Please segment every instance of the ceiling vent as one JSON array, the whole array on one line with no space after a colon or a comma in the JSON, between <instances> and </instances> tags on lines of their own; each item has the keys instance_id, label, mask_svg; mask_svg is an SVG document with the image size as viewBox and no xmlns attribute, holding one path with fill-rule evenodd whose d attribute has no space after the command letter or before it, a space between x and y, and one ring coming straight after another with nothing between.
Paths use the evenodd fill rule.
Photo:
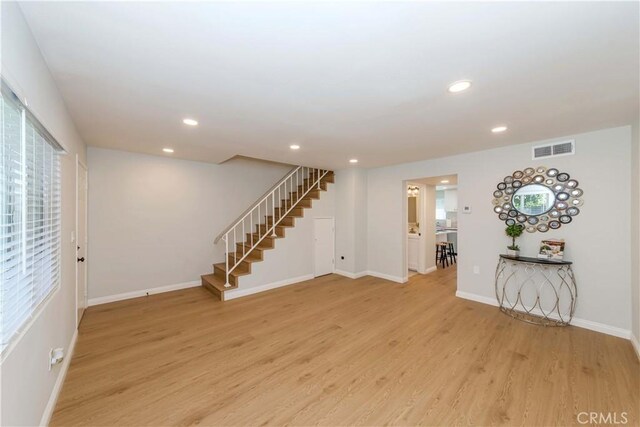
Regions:
<instances>
[{"instance_id":1,"label":"ceiling vent","mask_svg":"<svg viewBox=\"0 0 640 427\"><path fill-rule=\"evenodd\" d=\"M561 142L542 145L532 147L532 158L535 159L554 157L560 156L571 155L575 154L575 140L570 140Z\"/></svg>"}]
</instances>

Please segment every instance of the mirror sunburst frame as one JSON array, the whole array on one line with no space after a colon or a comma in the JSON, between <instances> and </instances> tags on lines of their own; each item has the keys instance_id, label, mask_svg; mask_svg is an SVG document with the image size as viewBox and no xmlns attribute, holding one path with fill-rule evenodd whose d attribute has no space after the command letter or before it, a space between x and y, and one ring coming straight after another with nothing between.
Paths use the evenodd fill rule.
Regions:
<instances>
[{"instance_id":1,"label":"mirror sunburst frame","mask_svg":"<svg viewBox=\"0 0 640 427\"><path fill-rule=\"evenodd\" d=\"M574 217L578 215L583 204L583 191L579 186L579 182L568 174L557 169L540 166L536 168L529 167L522 170L514 171L512 175L505 177L496 187L493 193L493 211L497 214L499 219L509 225L519 223L530 233L559 229L562 225L571 223Z\"/></svg>"}]
</instances>

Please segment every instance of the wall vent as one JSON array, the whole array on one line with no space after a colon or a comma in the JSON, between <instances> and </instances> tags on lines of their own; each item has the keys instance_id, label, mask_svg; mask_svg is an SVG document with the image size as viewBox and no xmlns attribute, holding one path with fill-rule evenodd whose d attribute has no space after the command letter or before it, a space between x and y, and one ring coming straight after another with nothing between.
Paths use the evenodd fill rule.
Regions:
<instances>
[{"instance_id":1,"label":"wall vent","mask_svg":"<svg viewBox=\"0 0 640 427\"><path fill-rule=\"evenodd\" d=\"M534 159L571 155L575 154L575 140L570 140L561 142L543 145L536 146L532 147L532 158Z\"/></svg>"}]
</instances>

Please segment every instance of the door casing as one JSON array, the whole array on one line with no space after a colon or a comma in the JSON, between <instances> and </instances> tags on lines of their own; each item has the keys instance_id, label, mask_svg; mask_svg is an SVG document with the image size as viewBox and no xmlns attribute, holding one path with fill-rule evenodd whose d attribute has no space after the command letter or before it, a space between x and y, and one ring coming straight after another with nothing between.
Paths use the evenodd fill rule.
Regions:
<instances>
[{"instance_id":1,"label":"door casing","mask_svg":"<svg viewBox=\"0 0 640 427\"><path fill-rule=\"evenodd\" d=\"M88 168L80 159L76 153L76 213L75 236L74 243L76 247L75 273L76 279L76 326L79 325L85 310L88 304L88 292L87 275L88 253L87 247L88 239L88 223L87 219L88 215ZM86 258L81 267L76 258L82 257ZM81 182L82 175L84 173L84 180ZM81 183L84 182L84 188L81 188ZM84 208L80 205L84 202Z\"/></svg>"}]
</instances>

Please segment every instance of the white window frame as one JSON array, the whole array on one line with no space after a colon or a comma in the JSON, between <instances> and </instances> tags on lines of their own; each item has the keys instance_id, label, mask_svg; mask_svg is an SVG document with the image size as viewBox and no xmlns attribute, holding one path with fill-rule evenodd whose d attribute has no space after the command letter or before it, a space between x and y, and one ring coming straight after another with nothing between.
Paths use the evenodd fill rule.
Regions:
<instances>
[{"instance_id":1,"label":"white window frame","mask_svg":"<svg viewBox=\"0 0 640 427\"><path fill-rule=\"evenodd\" d=\"M52 276L50 269L47 279L53 278L52 285L39 288L44 291L38 295L28 308L28 312L5 341L4 331L0 329L0 362L4 361L16 345L33 325L48 303L57 293L61 287L62 271L62 195L61 156L65 154L64 149L26 106L3 79L1 83L1 90L3 101L11 104L21 113L21 150L22 170L21 175L25 176L26 123L33 130L34 148L43 146L43 153L47 152L52 163L45 177L57 182L48 181L48 187L43 184L43 188L48 188L48 206L44 204L45 196L38 200L49 210L47 219L50 223L48 234L41 235L49 252L42 257L48 258L50 268L54 259L57 269ZM22 246L26 235L25 218L27 212L24 208L29 203L25 196L21 194L21 204L23 208L22 220ZM32 299L38 286L32 280L29 286ZM53 245L45 243L52 238L53 233L57 233L57 240ZM0 321L0 328L4 327L4 316ZM42 162L44 171L46 163L43 157ZM27 188L27 183L23 183L23 189ZM57 206L50 204L57 200ZM53 194L57 199L50 199ZM52 253L51 247L56 248ZM5 282L0 284L4 288ZM51 151L46 147L50 145ZM5 289L0 289L3 294ZM44 215L41 221L45 221ZM34 255L36 250L34 245Z\"/></svg>"}]
</instances>

